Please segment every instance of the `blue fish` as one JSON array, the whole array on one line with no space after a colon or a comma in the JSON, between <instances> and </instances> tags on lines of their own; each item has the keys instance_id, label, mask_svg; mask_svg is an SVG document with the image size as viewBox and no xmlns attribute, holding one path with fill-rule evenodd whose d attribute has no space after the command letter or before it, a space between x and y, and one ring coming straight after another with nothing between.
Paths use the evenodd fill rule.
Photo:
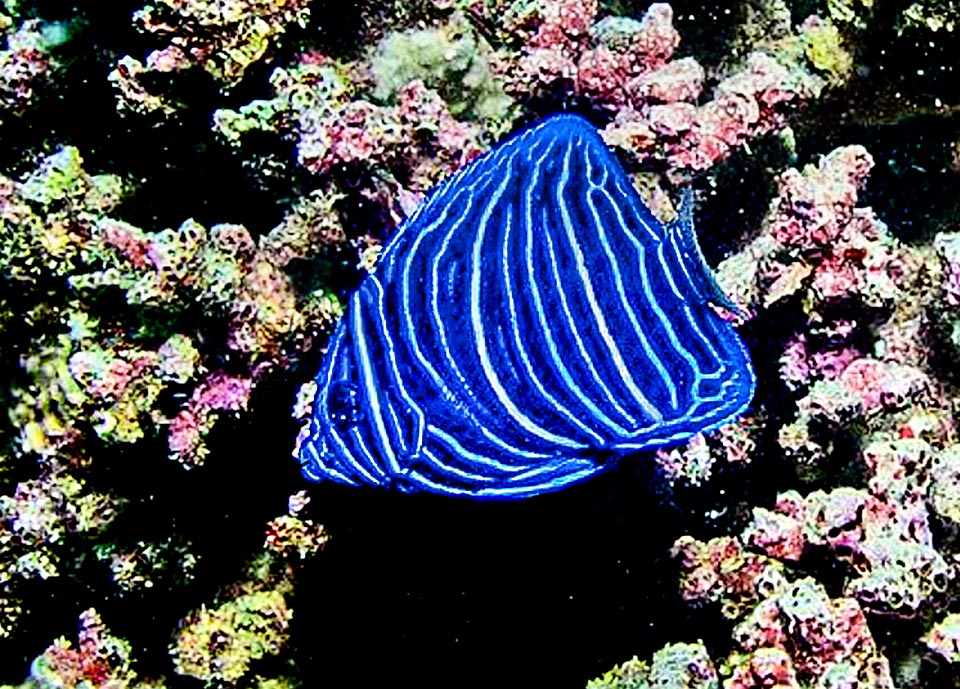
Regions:
<instances>
[{"instance_id":1,"label":"blue fish","mask_svg":"<svg viewBox=\"0 0 960 689\"><path fill-rule=\"evenodd\" d=\"M561 113L544 120L501 143L441 183L384 247L374 272L361 281L331 339L320 371L314 413L298 454L303 473L309 480L392 487L404 492L423 491L482 499L518 499L560 489L612 468L617 459L642 451L677 444L696 434L718 428L743 413L754 395L755 378L746 348L733 327L712 306L730 306L701 255L693 229L689 197L675 222L664 227L650 212L593 126L579 116Z\"/></svg>"}]
</instances>

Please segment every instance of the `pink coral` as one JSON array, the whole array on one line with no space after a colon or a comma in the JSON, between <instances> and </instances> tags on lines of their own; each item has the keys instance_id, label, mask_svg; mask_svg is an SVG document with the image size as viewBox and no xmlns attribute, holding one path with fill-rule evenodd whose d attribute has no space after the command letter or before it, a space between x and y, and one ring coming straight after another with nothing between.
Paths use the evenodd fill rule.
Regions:
<instances>
[{"instance_id":1,"label":"pink coral","mask_svg":"<svg viewBox=\"0 0 960 689\"><path fill-rule=\"evenodd\" d=\"M753 243L757 250L752 257L759 270L752 276L760 289L753 288L750 300L755 301L762 291L768 293L766 305L806 288L816 304L848 297L855 298L870 306L890 305L907 285L906 279L917 274L911 270L912 256L900 247L870 210L855 208L859 189L865 182L873 163L872 157L861 146L839 148L823 157L817 166L808 166L802 172L791 168L780 175L778 196L771 205L765 223L764 234ZM791 277L800 265L805 269L796 279Z\"/></svg>"},{"instance_id":2,"label":"pink coral","mask_svg":"<svg viewBox=\"0 0 960 689\"><path fill-rule=\"evenodd\" d=\"M299 145L300 161L305 168L314 172L328 171L334 164L351 163L371 159L385 146L399 142L399 132L394 130L385 118L386 110L363 100L346 104L336 117L322 123L320 127L304 131Z\"/></svg>"},{"instance_id":3,"label":"pink coral","mask_svg":"<svg viewBox=\"0 0 960 689\"><path fill-rule=\"evenodd\" d=\"M781 358L781 377L790 389L798 391L796 419L779 429L779 444L806 476L812 477L830 453L834 435L824 429L855 428L872 433L915 434L913 426L931 414L946 421L948 404L940 385L924 370L931 357L925 333L929 325L928 309L938 294L932 286L939 267L920 251L899 244L869 209L856 207L860 187L864 186L874 161L865 149L856 146L837 149L801 171L790 169L780 175L778 195L771 204L760 234L737 255L725 261L719 268L720 279L752 312L759 312L788 297L797 296L808 320L786 345ZM948 423L937 431L938 438L949 437L953 423ZM873 316L849 316L851 310L873 309ZM842 304L843 318L830 308Z\"/></svg>"},{"instance_id":4,"label":"pink coral","mask_svg":"<svg viewBox=\"0 0 960 689\"><path fill-rule=\"evenodd\" d=\"M426 88L422 81L412 81L398 92L396 106L379 106L363 101L348 102L322 118L305 117L301 120L298 149L301 164L311 172L322 173L346 164L382 165L400 179L407 180L407 186L425 192L444 176L458 169L483 150L478 142L480 131L476 126L456 120L436 92Z\"/></svg>"},{"instance_id":5,"label":"pink coral","mask_svg":"<svg viewBox=\"0 0 960 689\"><path fill-rule=\"evenodd\" d=\"M830 599L821 585L810 579L802 579L784 587L775 594L760 603L734 631L734 636L749 660L737 663L741 669L749 668L750 675L764 677L763 686L803 686L816 684L824 678L852 667L854 676L863 674L870 677L872 687L890 689L894 687L888 664L880 655L869 629L863 612L857 602L848 598ZM738 682L739 669L734 669L733 686L751 687L756 685L745 677Z\"/></svg>"},{"instance_id":6,"label":"pink coral","mask_svg":"<svg viewBox=\"0 0 960 689\"><path fill-rule=\"evenodd\" d=\"M596 0L581 2L570 0L553 0L541 6L540 24L525 50L520 62L522 73L516 77L521 81L533 80L548 83L557 79L574 79L576 74L576 59L589 35L589 29L593 22L598 8Z\"/></svg>"},{"instance_id":7,"label":"pink coral","mask_svg":"<svg viewBox=\"0 0 960 689\"><path fill-rule=\"evenodd\" d=\"M711 453L706 440L701 434L691 439L684 447L667 450L661 450L656 453L656 459L667 480L674 482L682 480L694 485L700 485L709 479L716 459Z\"/></svg>"},{"instance_id":8,"label":"pink coral","mask_svg":"<svg viewBox=\"0 0 960 689\"><path fill-rule=\"evenodd\" d=\"M100 235L104 246L112 248L119 252L128 263L135 269L144 269L150 265L150 243L144 235L135 228L124 223L108 220L100 224Z\"/></svg>"},{"instance_id":9,"label":"pink coral","mask_svg":"<svg viewBox=\"0 0 960 689\"><path fill-rule=\"evenodd\" d=\"M208 451L202 439L212 427L219 412L246 410L253 383L252 379L226 374L220 370L209 375L195 389L188 403L170 423L168 443L172 457L189 468L203 463Z\"/></svg>"},{"instance_id":10,"label":"pink coral","mask_svg":"<svg viewBox=\"0 0 960 689\"><path fill-rule=\"evenodd\" d=\"M117 352L112 356L100 351L85 350L78 352L71 357L68 364L71 374L90 396L99 400L114 402L123 398L131 386L138 378L150 373L157 362L157 356L151 352Z\"/></svg>"},{"instance_id":11,"label":"pink coral","mask_svg":"<svg viewBox=\"0 0 960 689\"><path fill-rule=\"evenodd\" d=\"M684 535L673 546L672 555L679 563L682 572L680 588L681 594L686 601L699 605L710 602L722 602L724 616L731 618L738 617L758 601L782 577L780 564L762 555L746 551L740 540L728 537L717 538L705 543Z\"/></svg>"},{"instance_id":12,"label":"pink coral","mask_svg":"<svg viewBox=\"0 0 960 689\"><path fill-rule=\"evenodd\" d=\"M723 686L750 688L758 686L796 688L811 685L852 668L854 673L871 677L871 686L893 688L889 667L880 653L867 625L864 613L857 601L851 598L830 598L820 583L808 578L789 583L780 564L765 556L747 552L740 539L724 537L704 543L684 536L675 543L673 552L682 569L681 593L689 602L722 601L724 615L738 621L733 633L736 647L724 667L728 677ZM761 514L747 536L754 547L765 546L773 553L795 560L802 555L801 529L790 525L791 515ZM803 509L798 500L781 500L780 506L792 515Z\"/></svg>"},{"instance_id":13,"label":"pink coral","mask_svg":"<svg viewBox=\"0 0 960 689\"><path fill-rule=\"evenodd\" d=\"M608 143L626 148L640 160L653 160L666 167L669 177L679 180L694 172L706 170L749 139L781 129L786 125L786 114L794 106L815 94L816 86L799 74L795 74L766 54L758 52L749 55L743 68L718 84L712 100L702 105L694 105L704 80L702 69L692 61L678 61L636 78L629 83L632 94L630 105L619 110L615 119L603 132Z\"/></svg>"},{"instance_id":14,"label":"pink coral","mask_svg":"<svg viewBox=\"0 0 960 689\"><path fill-rule=\"evenodd\" d=\"M743 534L744 541L751 547L759 550L778 560L797 561L803 556L805 541L800 522L782 513L761 508L755 508L753 514L753 520Z\"/></svg>"},{"instance_id":15,"label":"pink coral","mask_svg":"<svg viewBox=\"0 0 960 689\"><path fill-rule=\"evenodd\" d=\"M43 37L43 29L41 20L29 20L24 22L14 31L8 33L6 37L6 49L0 52L0 109L16 115L22 115L33 100L37 87L49 79L54 62L47 44Z\"/></svg>"},{"instance_id":16,"label":"pink coral","mask_svg":"<svg viewBox=\"0 0 960 689\"><path fill-rule=\"evenodd\" d=\"M840 488L828 492L816 491L805 498L794 492L782 493L774 510L755 509L753 522L744 533L744 538L754 547L772 557L794 561L800 559L807 545L828 546L838 559L849 564L853 574L845 591L872 611L909 617L918 614L924 605L935 604L953 575L949 565L934 548L927 497L933 453L927 442L917 439L872 442L863 451L869 479L868 490Z\"/></svg>"},{"instance_id":17,"label":"pink coral","mask_svg":"<svg viewBox=\"0 0 960 689\"><path fill-rule=\"evenodd\" d=\"M880 361L867 357L857 359L844 368L839 377L840 382L861 401L862 412L867 415L886 410L900 408L909 401L918 399L925 389L929 388L928 377L920 370L913 367Z\"/></svg>"},{"instance_id":18,"label":"pink coral","mask_svg":"<svg viewBox=\"0 0 960 689\"><path fill-rule=\"evenodd\" d=\"M855 347L851 341L856 333L856 323L844 320L812 327L809 332L801 332L787 343L780 360L781 379L793 389L798 389L820 380L835 380L853 361L862 357L862 353Z\"/></svg>"},{"instance_id":19,"label":"pink coral","mask_svg":"<svg viewBox=\"0 0 960 689\"><path fill-rule=\"evenodd\" d=\"M612 18L595 23L598 8L596 2L574 2L570 0L548 0L539 4L536 19L530 19L537 27L518 54L502 49L493 58L494 69L505 82L506 90L516 96L529 96L541 88L568 87L605 105L618 106L633 102L646 90L657 89L664 96L670 83L677 86L676 94L685 91L688 97L695 96L696 84L702 81L702 70L691 61L668 69L659 77L653 75L667 65L680 41L672 22L673 13L669 4L652 4L640 22L621 18ZM681 99L676 95L670 95L669 100Z\"/></svg>"},{"instance_id":20,"label":"pink coral","mask_svg":"<svg viewBox=\"0 0 960 689\"><path fill-rule=\"evenodd\" d=\"M627 86L627 92L632 95L637 102L660 103L695 103L703 89L706 73L702 66L694 58L683 58L671 62L653 71L644 73L630 81Z\"/></svg>"},{"instance_id":21,"label":"pink coral","mask_svg":"<svg viewBox=\"0 0 960 689\"><path fill-rule=\"evenodd\" d=\"M109 634L98 613L92 608L81 613L78 640L76 647L64 638L59 639L34 661L31 668L32 679L40 685L69 688L78 687L110 687L131 686L137 677L131 668L131 649L128 643Z\"/></svg>"}]
</instances>

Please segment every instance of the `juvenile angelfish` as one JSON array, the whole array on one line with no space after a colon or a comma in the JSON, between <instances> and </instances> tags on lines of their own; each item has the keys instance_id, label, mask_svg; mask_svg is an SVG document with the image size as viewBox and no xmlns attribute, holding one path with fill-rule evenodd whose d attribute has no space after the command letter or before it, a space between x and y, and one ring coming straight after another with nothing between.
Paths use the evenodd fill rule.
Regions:
<instances>
[{"instance_id":1,"label":"juvenile angelfish","mask_svg":"<svg viewBox=\"0 0 960 689\"><path fill-rule=\"evenodd\" d=\"M560 489L611 468L619 458L681 442L698 433L718 428L743 413L754 395L755 379L748 353L736 331L711 305L729 305L701 254L693 231L691 203L685 203L678 220L665 226L653 216L593 126L576 115L552 116L497 145L440 184L384 247L375 270L362 281L334 333L320 371L314 412L298 455L306 478L355 485L391 486L403 492L425 491L483 499L517 499Z\"/></svg>"}]
</instances>

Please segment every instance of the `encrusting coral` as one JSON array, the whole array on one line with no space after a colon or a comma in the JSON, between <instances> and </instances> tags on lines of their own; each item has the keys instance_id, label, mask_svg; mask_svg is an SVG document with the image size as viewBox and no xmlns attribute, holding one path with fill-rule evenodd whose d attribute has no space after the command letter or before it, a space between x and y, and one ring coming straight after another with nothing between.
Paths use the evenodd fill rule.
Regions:
<instances>
[{"instance_id":1,"label":"encrusting coral","mask_svg":"<svg viewBox=\"0 0 960 689\"><path fill-rule=\"evenodd\" d=\"M290 497L288 513L268 523L266 529L265 551L248 566L247 579L231 586L219 597L219 605L213 608L204 607L184 619L171 652L177 673L210 682L218 682L233 685L249 673L251 663L267 655L274 655L281 651L288 638L288 627L293 613L286 598L293 592L293 579L298 563L320 551L329 538L321 526L299 515L310 499L302 492Z\"/></svg>"},{"instance_id":2,"label":"encrusting coral","mask_svg":"<svg viewBox=\"0 0 960 689\"><path fill-rule=\"evenodd\" d=\"M608 17L597 21L597 2L545 2L507 26L504 46L491 57L494 73L504 79L508 94L525 99L544 91L570 91L615 114L614 120L603 132L608 143L626 150L641 164L654 163L674 181L690 178L691 174L708 169L750 139L783 129L786 125L786 115L803 102L818 95L823 85L801 52L786 65L761 50L748 54L741 68L725 77L713 90L713 100L700 105L707 76L704 68L692 57L673 59L681 38L674 26L671 5L659 3L650 6L639 21L625 17ZM500 8L488 8L490 16Z\"/></svg>"},{"instance_id":3,"label":"encrusting coral","mask_svg":"<svg viewBox=\"0 0 960 689\"><path fill-rule=\"evenodd\" d=\"M712 689L718 687L718 676L706 649L702 642L668 644L654 654L650 663L634 658L604 674L601 678L588 682L587 689L629 689L635 687L685 687L689 689Z\"/></svg>"},{"instance_id":4,"label":"encrusting coral","mask_svg":"<svg viewBox=\"0 0 960 689\"><path fill-rule=\"evenodd\" d=\"M0 51L0 114L0 123L10 115L21 116L26 112L34 98L37 87L50 81L55 63L51 53L57 39L51 36L51 31L45 28L41 21L34 19L17 22L15 18L0 11L0 32L5 38L6 48Z\"/></svg>"},{"instance_id":5,"label":"encrusting coral","mask_svg":"<svg viewBox=\"0 0 960 689\"><path fill-rule=\"evenodd\" d=\"M482 120L498 120L507 117L511 103L500 82L491 73L489 63L492 51L476 33L464 13L457 11L436 27L394 32L387 35L370 54L370 75L374 83L372 97L379 102L393 102L400 91L413 81L422 81L427 88L438 91L454 116L468 114Z\"/></svg>"},{"instance_id":6,"label":"encrusting coral","mask_svg":"<svg viewBox=\"0 0 960 689\"><path fill-rule=\"evenodd\" d=\"M204 0L161 0L134 13L134 20L141 31L164 37L170 44L147 55L146 64L131 56L122 57L108 78L116 86L120 111L141 112L159 111L169 113L174 107L172 103L148 90L143 83L149 75L182 71L197 66L219 81L229 84L239 81L248 67L261 59L288 27L294 24L304 25L309 17L309 9L307 0L231 0L215 2Z\"/></svg>"},{"instance_id":7,"label":"encrusting coral","mask_svg":"<svg viewBox=\"0 0 960 689\"><path fill-rule=\"evenodd\" d=\"M292 612L287 603L298 565L321 550L328 538L323 527L299 515L309 501L303 492L290 497L288 513L267 523L264 550L249 565L246 579L227 588L218 598L218 605L193 611L182 621L174 644L170 650L176 672L223 686L235 686L243 679L246 686L283 687L288 680L283 677L267 678L251 675L251 664L266 655L276 655L285 645ZM80 628L76 645L62 636L33 661L24 689L103 687L128 687L132 689L161 688L167 684L161 680L142 679L138 676L130 642L110 634L97 610L89 609L80 613Z\"/></svg>"},{"instance_id":8,"label":"encrusting coral","mask_svg":"<svg viewBox=\"0 0 960 689\"><path fill-rule=\"evenodd\" d=\"M851 598L830 598L822 585L809 577L789 581L783 567L769 558L751 553L736 539L720 538L705 544L688 537L676 542L675 551L682 568L681 592L686 600L699 605L710 599L722 600L724 613L737 623L733 631L735 648L723 665L724 688L753 687L762 677L769 687L824 686L841 678L854 679L861 678L873 687L893 687L889 664L880 653L868 627L865 615L858 603Z\"/></svg>"},{"instance_id":9,"label":"encrusting coral","mask_svg":"<svg viewBox=\"0 0 960 689\"><path fill-rule=\"evenodd\" d=\"M864 682L868 687L894 688L888 664L869 631L865 614L855 599L830 597L822 585L810 578L789 579L785 568L774 559L748 551L737 538L717 538L705 544L687 536L678 541L673 549L682 569L681 592L686 601L696 605L721 601L724 614L735 622L732 653L722 662L720 673L724 689L736 689L762 686L782 689ZM587 685L599 689L618 689L634 686L690 686L719 687L718 674L702 645L673 644L654 654L651 672L636 659ZM685 659L656 670L680 651Z\"/></svg>"},{"instance_id":10,"label":"encrusting coral","mask_svg":"<svg viewBox=\"0 0 960 689\"><path fill-rule=\"evenodd\" d=\"M19 183L6 179L3 267L8 276L32 284L50 275L66 277L71 300L45 315L46 322L59 322L61 327L38 334L34 355L25 360L25 370L60 383L14 389L15 404L11 413L21 431L22 449L29 452L53 452L80 438L87 423L106 442L135 442L159 424L169 424L171 454L188 465L199 464L205 455L202 439L211 428L217 414L245 410L254 380L291 354L309 347L315 334L331 323L339 308L335 300L320 292L297 299L288 276L258 248L243 226L218 224L209 230L190 220L177 229L151 233L102 215L118 202L122 192L115 177L85 175L76 149L65 149L42 161L36 171ZM127 305L176 314L199 308L201 317L228 322L223 346L248 363L243 376L211 369L201 358L196 334L175 331L165 322L150 326L131 313L132 337L108 328L93 314L97 299L113 288L120 290ZM166 419L153 408L165 390L196 382L193 393L180 412Z\"/></svg>"},{"instance_id":11,"label":"encrusting coral","mask_svg":"<svg viewBox=\"0 0 960 689\"><path fill-rule=\"evenodd\" d=\"M683 572L680 592L692 603L718 602L724 615L736 621L734 654L723 664L724 687L754 686L758 676L776 678L773 686L796 687L844 681L868 681L869 686L893 686L890 669L869 632L865 612L915 619L949 603L956 556L939 548L933 535L938 527L955 528L958 448L948 389L930 376L929 332L949 307L954 281L937 279L950 273L950 235L939 235L934 245L940 253L899 243L869 209L856 207L858 194L874 162L862 147L846 147L825 155L816 166L784 171L760 233L719 267L719 278L745 311L757 318L790 302L805 321L794 335L786 334L780 370L781 384L796 397L796 416L779 427L779 447L807 483L819 480L839 458L834 442L846 432L859 434L859 455L841 461L862 463L865 487L836 487L803 494L795 489L781 494L771 509L755 507L752 520L739 536L700 541L684 536L674 547ZM717 439L661 454L660 463L677 479L701 484L729 446ZM843 598L830 598L813 579L798 579L800 566L815 552L829 552L844 572ZM949 625L945 623L925 636L929 646L942 650ZM802 602L803 627L795 617Z\"/></svg>"},{"instance_id":12,"label":"encrusting coral","mask_svg":"<svg viewBox=\"0 0 960 689\"><path fill-rule=\"evenodd\" d=\"M162 689L164 683L139 680L134 669L131 645L125 640L111 635L96 610L92 608L81 612L79 620L79 631L76 644L63 637L59 638L32 662L29 679L20 687L27 689L98 687L129 687L133 689Z\"/></svg>"},{"instance_id":13,"label":"encrusting coral","mask_svg":"<svg viewBox=\"0 0 960 689\"><path fill-rule=\"evenodd\" d=\"M173 458L190 467L202 463L207 453L204 440L219 415L246 410L253 384L286 358L309 347L316 335L328 327L339 308L335 299L322 293L295 296L288 277L260 251L243 226L221 225L210 230L190 221L176 231L149 233L108 216L125 192L116 177L86 175L77 149L66 148L41 160L34 171L17 180L2 179L3 246L0 263L4 277L26 294L25 330L29 343L20 359L21 375L10 391L9 417L19 432L12 456L3 456L4 469L36 456L40 467L39 477L20 481L0 502L0 636L10 636L29 611L22 599L23 582L74 573L83 539L103 531L125 501L85 486L97 447L135 443L164 432ZM172 558L182 567L193 558L181 548L155 550L145 541L141 553L101 547L120 589L146 587ZM228 323L220 346L244 364L239 374L211 368L209 345L181 315L193 308L200 318ZM106 314L98 305L112 289L122 291L125 309ZM62 644L49 652L47 666L73 662L70 649ZM186 400L177 411L162 411L165 397L175 392ZM134 309L151 308L153 319L143 319ZM294 550L302 553L307 535L301 535ZM45 294L43 301L29 295Z\"/></svg>"}]
</instances>

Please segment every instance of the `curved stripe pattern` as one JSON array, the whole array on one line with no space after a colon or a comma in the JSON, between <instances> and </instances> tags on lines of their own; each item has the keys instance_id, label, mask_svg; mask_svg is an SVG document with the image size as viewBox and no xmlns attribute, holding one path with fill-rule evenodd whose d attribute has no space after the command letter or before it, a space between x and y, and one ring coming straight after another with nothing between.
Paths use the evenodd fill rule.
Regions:
<instances>
[{"instance_id":1,"label":"curved stripe pattern","mask_svg":"<svg viewBox=\"0 0 960 689\"><path fill-rule=\"evenodd\" d=\"M743 412L753 397L755 380L746 349L733 328L711 308L725 299L703 260L693 232L689 202L676 222L666 227L655 219L593 127L579 116L556 115L498 145L441 184L384 248L374 274L365 277L335 332L317 380L319 387L308 438L301 444L300 459L306 477L355 485L369 484L479 498L519 498L559 489L612 467L612 459L679 442L722 425Z\"/></svg>"}]
</instances>

